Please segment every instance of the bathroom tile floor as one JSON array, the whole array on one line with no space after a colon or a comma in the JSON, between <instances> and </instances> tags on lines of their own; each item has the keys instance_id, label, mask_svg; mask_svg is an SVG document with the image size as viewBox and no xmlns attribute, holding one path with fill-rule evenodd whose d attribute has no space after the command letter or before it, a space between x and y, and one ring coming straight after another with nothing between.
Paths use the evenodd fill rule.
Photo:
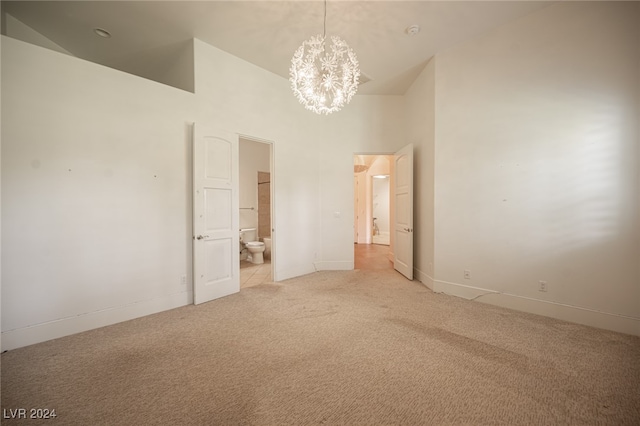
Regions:
<instances>
[{"instance_id":1,"label":"bathroom tile floor","mask_svg":"<svg viewBox=\"0 0 640 426\"><path fill-rule=\"evenodd\" d=\"M241 260L240 265L240 289L245 288L264 283L272 282L271 273L271 264L269 259L265 259L265 264L254 264L245 260Z\"/></svg>"}]
</instances>

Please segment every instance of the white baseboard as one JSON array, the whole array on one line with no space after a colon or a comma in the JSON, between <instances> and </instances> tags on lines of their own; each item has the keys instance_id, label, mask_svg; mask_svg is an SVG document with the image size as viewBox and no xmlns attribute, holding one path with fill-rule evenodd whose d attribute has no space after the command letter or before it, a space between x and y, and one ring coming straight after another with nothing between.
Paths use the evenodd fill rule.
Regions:
<instances>
[{"instance_id":1,"label":"white baseboard","mask_svg":"<svg viewBox=\"0 0 640 426\"><path fill-rule=\"evenodd\" d=\"M315 267L317 271L343 270L354 270L354 261L320 261L314 263Z\"/></svg>"},{"instance_id":2,"label":"white baseboard","mask_svg":"<svg viewBox=\"0 0 640 426\"><path fill-rule=\"evenodd\" d=\"M288 279L313 273L317 271L313 264L308 264L308 266L292 268L287 269L283 270L275 270L275 276L274 281L283 281Z\"/></svg>"},{"instance_id":3,"label":"white baseboard","mask_svg":"<svg viewBox=\"0 0 640 426\"><path fill-rule=\"evenodd\" d=\"M1 332L1 351L10 350L62 337L126 321L187 305L193 303L193 291L187 291L168 295L150 300L132 303L127 305L105 309L97 311L12 330Z\"/></svg>"},{"instance_id":4,"label":"white baseboard","mask_svg":"<svg viewBox=\"0 0 640 426\"><path fill-rule=\"evenodd\" d=\"M416 279L423 284L428 288L433 291L434 289L434 281L432 277L427 274L416 268L414 268L414 278Z\"/></svg>"},{"instance_id":5,"label":"white baseboard","mask_svg":"<svg viewBox=\"0 0 640 426\"><path fill-rule=\"evenodd\" d=\"M437 280L433 280L433 290L437 293L443 293L463 298L469 300L474 300L480 297L489 294L499 293L496 291L460 284Z\"/></svg>"},{"instance_id":6,"label":"white baseboard","mask_svg":"<svg viewBox=\"0 0 640 426\"><path fill-rule=\"evenodd\" d=\"M442 281L434 281L434 291L464 298L492 305L540 315L576 323L633 335L640 336L640 319L628 316L600 311L588 308L547 301L474 287Z\"/></svg>"}]
</instances>

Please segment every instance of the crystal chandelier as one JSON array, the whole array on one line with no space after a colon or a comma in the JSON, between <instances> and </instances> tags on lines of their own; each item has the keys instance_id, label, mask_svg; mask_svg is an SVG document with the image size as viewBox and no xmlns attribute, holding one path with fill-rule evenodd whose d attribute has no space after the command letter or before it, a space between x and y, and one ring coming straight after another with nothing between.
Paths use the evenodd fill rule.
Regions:
<instances>
[{"instance_id":1,"label":"crystal chandelier","mask_svg":"<svg viewBox=\"0 0 640 426\"><path fill-rule=\"evenodd\" d=\"M331 43L327 47L326 28L326 0L325 0L324 9L324 28L323 35L317 35L303 42L293 55L290 71L290 78L292 89L298 99L306 108L318 114L328 114L341 109L345 104L349 103L357 91L360 72L358 62L355 54L345 41L336 36L331 36Z\"/></svg>"}]
</instances>

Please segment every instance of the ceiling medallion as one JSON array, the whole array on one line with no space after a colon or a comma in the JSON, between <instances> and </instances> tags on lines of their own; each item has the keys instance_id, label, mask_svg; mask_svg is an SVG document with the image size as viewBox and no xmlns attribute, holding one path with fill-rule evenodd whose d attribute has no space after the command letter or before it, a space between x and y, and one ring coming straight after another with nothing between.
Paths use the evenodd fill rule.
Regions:
<instances>
[{"instance_id":1,"label":"ceiling medallion","mask_svg":"<svg viewBox=\"0 0 640 426\"><path fill-rule=\"evenodd\" d=\"M360 72L356 55L342 38L335 36L330 37L331 42L327 46L326 27L326 0L325 1L325 34L312 37L304 42L295 52L291 61L290 74L290 80L293 92L305 108L319 114L329 114L335 111L339 111L344 105L349 103L357 91Z\"/></svg>"}]
</instances>

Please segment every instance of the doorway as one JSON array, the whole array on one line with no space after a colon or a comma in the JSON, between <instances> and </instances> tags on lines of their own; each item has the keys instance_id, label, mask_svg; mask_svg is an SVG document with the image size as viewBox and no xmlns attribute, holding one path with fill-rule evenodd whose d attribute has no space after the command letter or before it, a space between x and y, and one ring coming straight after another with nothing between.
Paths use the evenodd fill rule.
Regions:
<instances>
[{"instance_id":1,"label":"doorway","mask_svg":"<svg viewBox=\"0 0 640 426\"><path fill-rule=\"evenodd\" d=\"M275 249L274 238L275 230L273 217L274 203L273 143L246 136L240 136L239 143L239 220L241 239L239 247L240 253L240 289L274 281ZM253 247L252 242L262 243L257 250Z\"/></svg>"},{"instance_id":2,"label":"doorway","mask_svg":"<svg viewBox=\"0 0 640 426\"><path fill-rule=\"evenodd\" d=\"M354 155L354 241L355 247L354 266L357 270L359 266L366 267L368 263L359 261L358 256L361 252L360 245L365 244L384 246L383 244L374 244L374 231L381 226L375 222L380 218L374 215L373 179L389 179L388 194L383 196L389 198L389 249L387 253L387 259L392 263L392 267L411 281L413 277L413 145L409 144L393 154L380 154L376 155L368 154ZM376 260L375 265L387 265L386 261ZM378 206L382 205L382 199L378 198ZM378 193L381 197L386 189ZM382 237L377 242L383 241Z\"/></svg>"},{"instance_id":3,"label":"doorway","mask_svg":"<svg viewBox=\"0 0 640 426\"><path fill-rule=\"evenodd\" d=\"M392 212L392 200L390 188L390 179L393 162L393 155L381 154L359 154L354 156L354 269L393 269L393 256L391 246L390 227Z\"/></svg>"},{"instance_id":4,"label":"doorway","mask_svg":"<svg viewBox=\"0 0 640 426\"><path fill-rule=\"evenodd\" d=\"M378 175L373 175L372 188L372 213L373 217L372 221L372 243L375 244L390 246L390 174L380 174Z\"/></svg>"}]
</instances>

